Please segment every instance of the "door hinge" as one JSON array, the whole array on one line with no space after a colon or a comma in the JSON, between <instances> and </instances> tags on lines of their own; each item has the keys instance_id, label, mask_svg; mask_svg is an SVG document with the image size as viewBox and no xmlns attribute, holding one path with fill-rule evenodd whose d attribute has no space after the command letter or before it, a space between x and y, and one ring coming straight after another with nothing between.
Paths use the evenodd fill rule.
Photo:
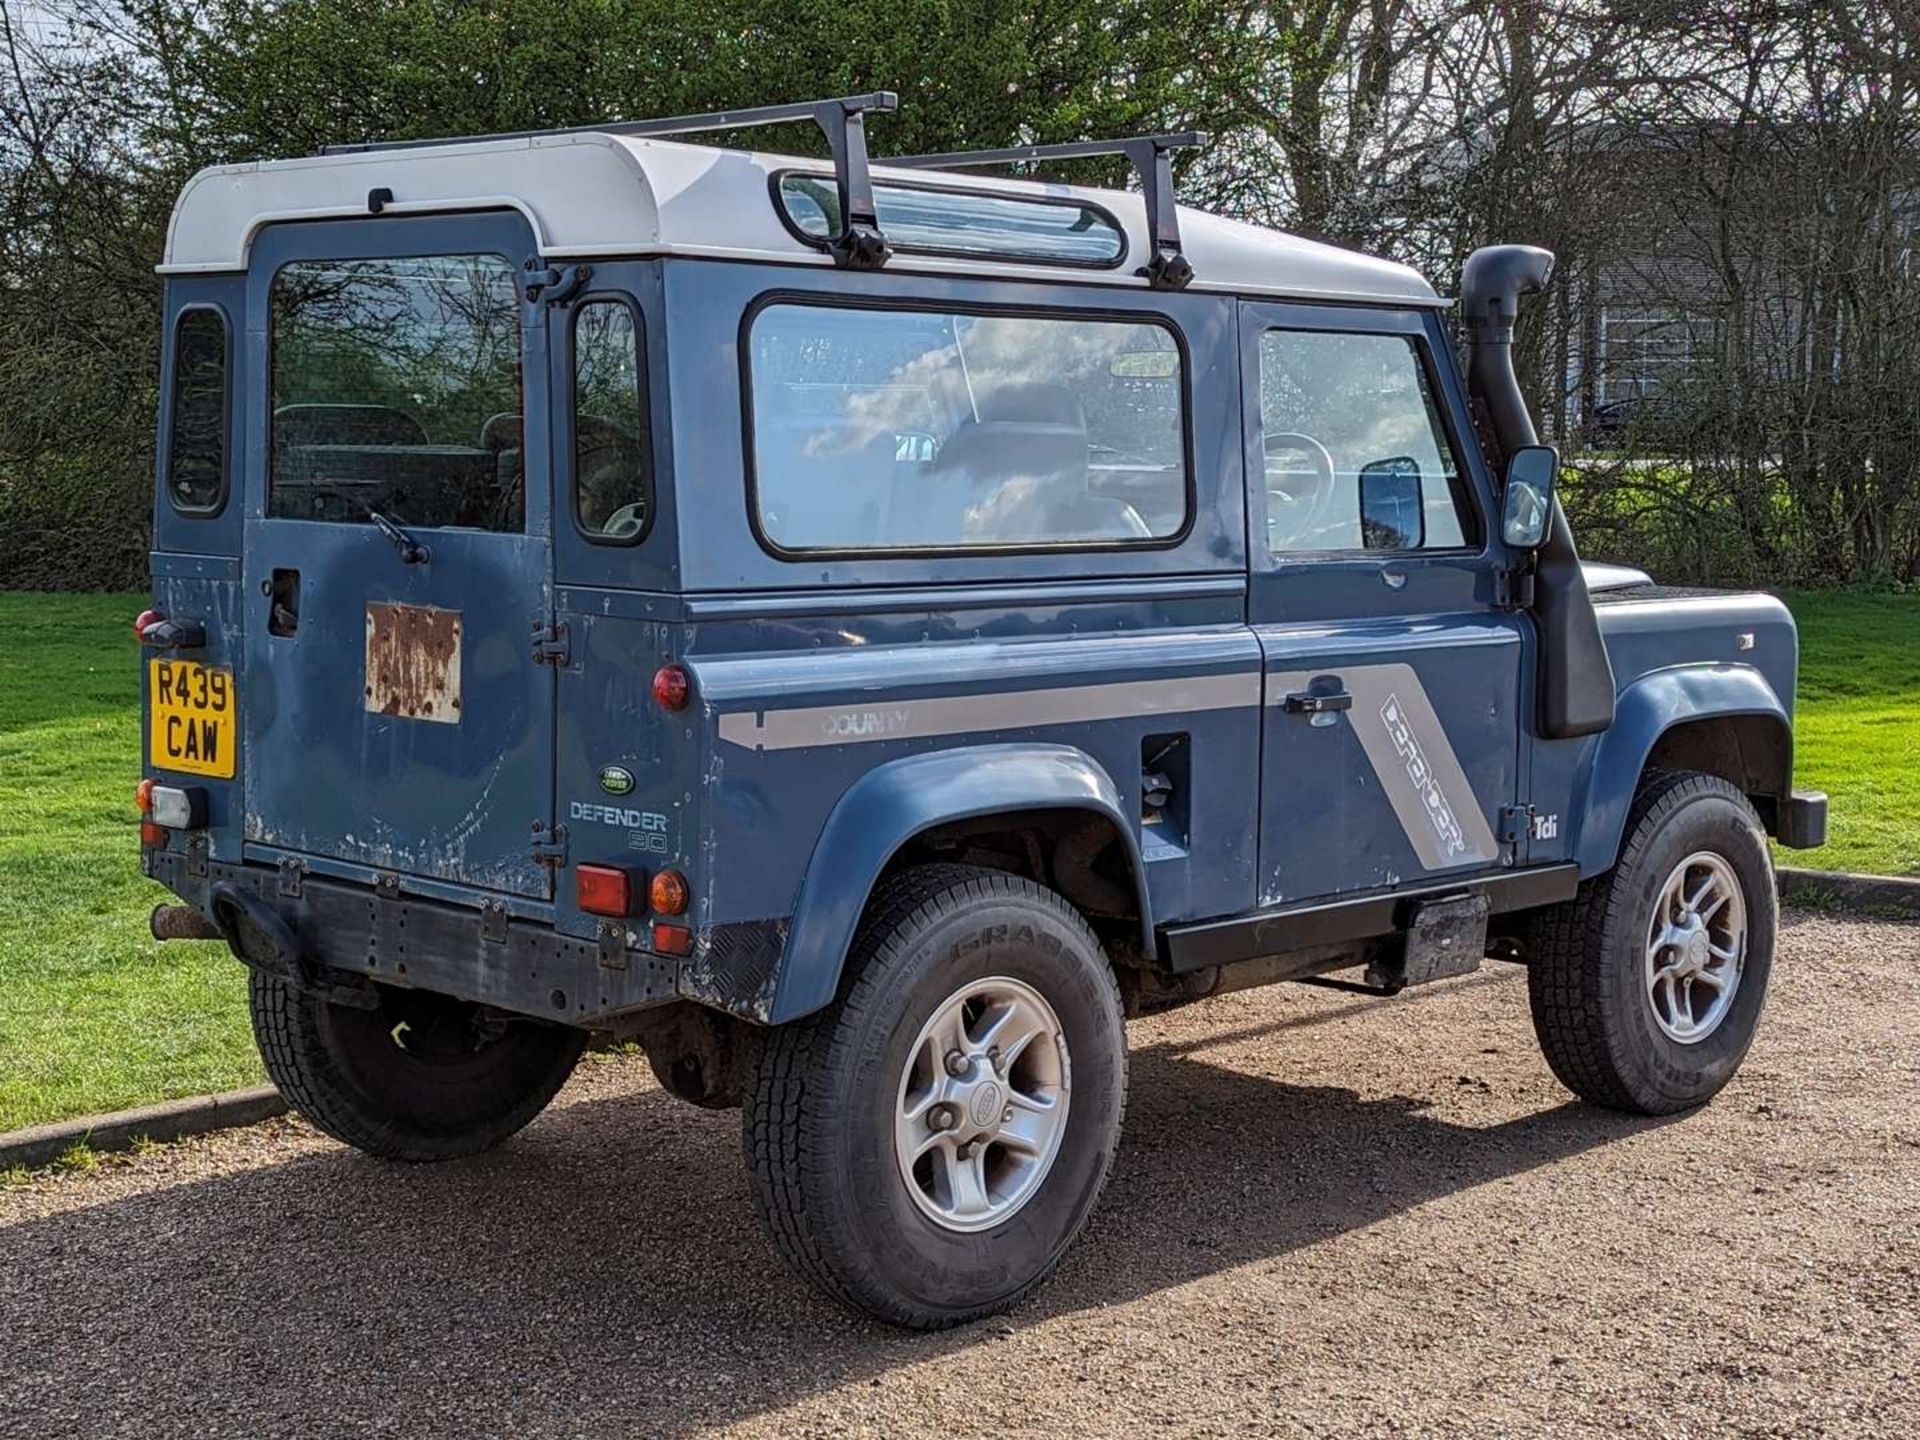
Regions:
<instances>
[{"instance_id":1,"label":"door hinge","mask_svg":"<svg viewBox=\"0 0 1920 1440\"><path fill-rule=\"evenodd\" d=\"M1499 814L1499 827L1497 837L1502 844L1516 845L1530 837L1533 825L1534 809L1531 805L1509 805L1502 808Z\"/></svg>"},{"instance_id":2,"label":"door hinge","mask_svg":"<svg viewBox=\"0 0 1920 1440\"><path fill-rule=\"evenodd\" d=\"M532 825L530 852L535 863L539 865L556 867L565 865L567 854L567 834L564 826L536 820Z\"/></svg>"},{"instance_id":3,"label":"door hinge","mask_svg":"<svg viewBox=\"0 0 1920 1440\"><path fill-rule=\"evenodd\" d=\"M582 289L593 274L592 266L586 264L558 267L537 267L530 259L518 277L520 288L526 304L563 304Z\"/></svg>"},{"instance_id":4,"label":"door hinge","mask_svg":"<svg viewBox=\"0 0 1920 1440\"><path fill-rule=\"evenodd\" d=\"M1497 608L1514 611L1530 609L1534 601L1535 575L1530 567L1513 567L1494 570L1494 603Z\"/></svg>"},{"instance_id":5,"label":"door hinge","mask_svg":"<svg viewBox=\"0 0 1920 1440\"><path fill-rule=\"evenodd\" d=\"M483 940L494 943L504 943L508 938L509 915L506 907L501 901L488 901L481 909L480 933Z\"/></svg>"},{"instance_id":6,"label":"door hinge","mask_svg":"<svg viewBox=\"0 0 1920 1440\"><path fill-rule=\"evenodd\" d=\"M570 661L570 648L568 628L564 623L535 625L532 647L533 657L536 664L550 664L563 669Z\"/></svg>"}]
</instances>

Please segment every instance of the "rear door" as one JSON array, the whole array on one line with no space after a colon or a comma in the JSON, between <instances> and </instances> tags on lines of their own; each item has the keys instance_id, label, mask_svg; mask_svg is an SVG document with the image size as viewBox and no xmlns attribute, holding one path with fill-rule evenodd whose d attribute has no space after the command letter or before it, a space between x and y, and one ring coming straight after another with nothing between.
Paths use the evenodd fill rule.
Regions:
<instances>
[{"instance_id":1,"label":"rear door","mask_svg":"<svg viewBox=\"0 0 1920 1440\"><path fill-rule=\"evenodd\" d=\"M1495 580L1504 557L1489 535L1490 486L1462 423L1463 411L1436 323L1421 313L1251 304L1241 311L1248 428L1250 615L1264 653L1260 887L1263 904L1287 904L1353 891L1450 879L1512 863L1512 847L1501 843L1502 813L1516 795L1523 621L1498 603Z\"/></svg>"},{"instance_id":2,"label":"rear door","mask_svg":"<svg viewBox=\"0 0 1920 1440\"><path fill-rule=\"evenodd\" d=\"M250 380L260 401L248 446L245 588L249 607L242 683L248 844L533 899L550 897L552 880L529 846L536 826L551 821L555 679L535 657L534 638L552 618L545 319L520 299L515 274L534 253L532 233L517 214L461 217L376 219L271 227L255 242L248 284Z\"/></svg>"}]
</instances>

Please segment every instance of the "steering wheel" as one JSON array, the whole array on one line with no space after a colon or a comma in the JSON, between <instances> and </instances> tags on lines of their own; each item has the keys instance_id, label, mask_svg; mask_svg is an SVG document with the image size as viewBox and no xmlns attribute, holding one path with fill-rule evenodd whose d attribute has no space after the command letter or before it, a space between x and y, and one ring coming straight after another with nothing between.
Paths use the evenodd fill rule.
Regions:
<instances>
[{"instance_id":1,"label":"steering wheel","mask_svg":"<svg viewBox=\"0 0 1920 1440\"><path fill-rule=\"evenodd\" d=\"M631 502L621 506L610 514L600 528L600 534L607 539L623 540L635 537L645 528L645 502Z\"/></svg>"},{"instance_id":2,"label":"steering wheel","mask_svg":"<svg viewBox=\"0 0 1920 1440\"><path fill-rule=\"evenodd\" d=\"M1334 460L1325 445L1314 437L1300 432L1278 432L1265 435L1264 451L1268 466L1267 483L1269 545L1274 550L1285 549L1323 525L1333 500L1336 482ZM1314 464L1310 488L1297 492L1276 486L1270 463L1275 454L1289 451L1306 454Z\"/></svg>"}]
</instances>

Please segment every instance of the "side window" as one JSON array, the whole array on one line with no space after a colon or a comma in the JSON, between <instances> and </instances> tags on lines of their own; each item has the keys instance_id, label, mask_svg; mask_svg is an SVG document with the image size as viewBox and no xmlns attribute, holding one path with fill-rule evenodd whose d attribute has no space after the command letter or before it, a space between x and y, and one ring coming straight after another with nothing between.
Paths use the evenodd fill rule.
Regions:
<instances>
[{"instance_id":1,"label":"side window","mask_svg":"<svg viewBox=\"0 0 1920 1440\"><path fill-rule=\"evenodd\" d=\"M1100 317L864 309L778 303L755 316L749 339L753 501L761 536L776 551L884 552L1062 546L1104 547L1165 542L1184 532L1190 507L1185 431L1185 360L1172 330L1159 323Z\"/></svg>"},{"instance_id":2,"label":"side window","mask_svg":"<svg viewBox=\"0 0 1920 1440\"><path fill-rule=\"evenodd\" d=\"M606 543L635 543L646 533L652 513L652 473L640 353L640 335L634 311L623 300L595 299L576 307L572 328L575 514L587 538Z\"/></svg>"},{"instance_id":3,"label":"side window","mask_svg":"<svg viewBox=\"0 0 1920 1440\"><path fill-rule=\"evenodd\" d=\"M1260 337L1260 384L1269 544L1273 554L1372 550L1385 551L1458 548L1474 541L1474 514L1416 343L1411 336L1275 329Z\"/></svg>"},{"instance_id":4,"label":"side window","mask_svg":"<svg viewBox=\"0 0 1920 1440\"><path fill-rule=\"evenodd\" d=\"M179 511L206 515L218 511L224 502L227 485L229 430L228 340L226 319L220 311L202 307L181 312L174 331L173 374L166 487L171 503Z\"/></svg>"}]
</instances>

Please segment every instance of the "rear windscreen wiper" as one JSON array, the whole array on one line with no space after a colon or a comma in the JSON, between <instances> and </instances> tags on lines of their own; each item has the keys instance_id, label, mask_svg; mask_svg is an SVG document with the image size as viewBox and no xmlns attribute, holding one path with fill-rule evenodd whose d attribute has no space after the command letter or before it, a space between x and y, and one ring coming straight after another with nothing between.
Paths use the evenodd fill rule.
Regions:
<instances>
[{"instance_id":1,"label":"rear windscreen wiper","mask_svg":"<svg viewBox=\"0 0 1920 1440\"><path fill-rule=\"evenodd\" d=\"M382 532L392 544L405 564L427 563L430 551L407 531L377 510L368 510L368 517Z\"/></svg>"}]
</instances>

